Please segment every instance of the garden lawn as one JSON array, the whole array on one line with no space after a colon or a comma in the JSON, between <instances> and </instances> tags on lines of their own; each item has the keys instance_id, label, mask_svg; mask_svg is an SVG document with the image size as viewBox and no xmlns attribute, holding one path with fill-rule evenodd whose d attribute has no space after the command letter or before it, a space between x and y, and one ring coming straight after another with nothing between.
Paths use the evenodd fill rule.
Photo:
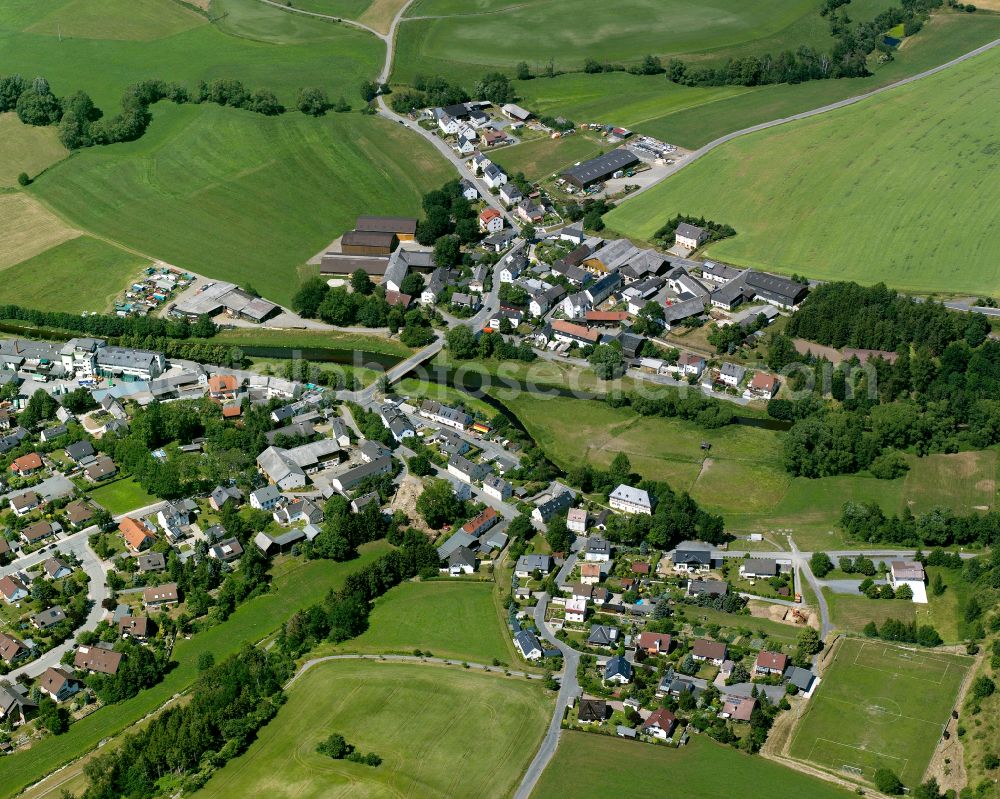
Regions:
<instances>
[{"instance_id":1,"label":"garden lawn","mask_svg":"<svg viewBox=\"0 0 1000 799\"><path fill-rule=\"evenodd\" d=\"M447 667L367 661L339 661L315 665L288 689L288 701L244 754L225 765L196 796L200 799L266 795L275 799L316 799L334 796L369 797L401 796L444 797L510 796L533 757L549 720L552 705L539 683ZM338 733L362 752L374 752L383 759L379 767L333 760L316 752L316 745L333 733Z\"/></svg>"},{"instance_id":2,"label":"garden lawn","mask_svg":"<svg viewBox=\"0 0 1000 799\"><path fill-rule=\"evenodd\" d=\"M762 633L785 644L795 644L804 626L787 624L767 618L749 615L733 614L712 608L684 605L680 605L677 610L683 610L685 617L692 625L703 626L710 624L718 624L723 627L735 630L747 629L754 633Z\"/></svg>"},{"instance_id":3,"label":"garden lawn","mask_svg":"<svg viewBox=\"0 0 1000 799\"><path fill-rule=\"evenodd\" d=\"M490 664L495 660L510 664L518 661L512 646L507 628L499 617L493 595L494 584L490 582L433 580L429 582L405 583L376 600L370 617L368 630L358 637L331 648L332 652L412 654L417 648L438 657Z\"/></svg>"},{"instance_id":4,"label":"garden lawn","mask_svg":"<svg viewBox=\"0 0 1000 799\"><path fill-rule=\"evenodd\" d=\"M683 796L687 799L716 799L733 795L737 784L739 799L771 799L777 795L799 795L817 799L847 799L852 794L838 786L790 769L758 756L747 755L731 747L718 744L702 735L692 735L684 747L677 749L638 743L617 738L576 731L563 731L554 759L544 771L531 799L563 799L568 796L584 799L603 799L624 789L628 796L638 799L661 799L665 794L665 785L670 786L669 795Z\"/></svg>"},{"instance_id":5,"label":"garden lawn","mask_svg":"<svg viewBox=\"0 0 1000 799\"><path fill-rule=\"evenodd\" d=\"M65 157L69 153L59 141L57 127L36 127L22 124L14 112L0 113L0 139L3 143L0 153L0 187L12 187L17 185L18 174L24 172L33 177L46 168Z\"/></svg>"},{"instance_id":6,"label":"garden lawn","mask_svg":"<svg viewBox=\"0 0 1000 799\"><path fill-rule=\"evenodd\" d=\"M91 499L103 507L114 516L127 513L133 510L159 502L156 497L146 492L138 482L132 477L123 477L101 485L87 491Z\"/></svg>"},{"instance_id":7,"label":"garden lawn","mask_svg":"<svg viewBox=\"0 0 1000 799\"><path fill-rule=\"evenodd\" d=\"M734 226L738 235L708 248L709 255L743 265L804 274L817 279L850 279L865 283L884 281L902 290L988 293L1000 291L1000 267L992 256L1000 246L1000 227L986 219L975 235L968 235L961 223L1000 206L1000 184L994 172L996 140L1000 127L993 110L1000 100L1000 51L993 50L946 71L846 108L737 139L718 148L669 179L611 212L605 219L609 227L636 239L648 239L663 222L676 213L702 215Z\"/></svg>"},{"instance_id":8,"label":"garden lawn","mask_svg":"<svg viewBox=\"0 0 1000 799\"><path fill-rule=\"evenodd\" d=\"M383 541L363 546L360 558L343 563L281 559L274 568L272 590L239 606L226 622L196 634L191 638L178 640L171 657L177 664L157 685L124 702L106 707L72 725L66 734L37 741L30 749L4 758L4 779L0 784L0 799L10 799L24 787L92 749L103 739L119 733L158 708L175 694L186 691L197 677L199 656L209 651L218 662L237 652L244 643L260 641L273 633L295 612L319 601L330 591L340 587L347 575L367 565L390 548Z\"/></svg>"},{"instance_id":9,"label":"garden lawn","mask_svg":"<svg viewBox=\"0 0 1000 799\"><path fill-rule=\"evenodd\" d=\"M965 605L972 593L970 584L961 578L961 570L927 565L926 570L928 578L928 603L924 605L915 605L918 624L928 624L934 627L946 643L960 643L967 638L963 631ZM934 595L930 588L931 583L936 575L940 575L945 588L944 594Z\"/></svg>"},{"instance_id":10,"label":"garden lawn","mask_svg":"<svg viewBox=\"0 0 1000 799\"><path fill-rule=\"evenodd\" d=\"M294 112L273 118L216 106L178 106L160 103L153 109L154 120L145 136L136 142L88 149L48 171L31 190L67 218L97 234L180 267L256 289L268 299L288 305L297 287L299 266L343 232L352 228L359 213L416 214L422 193L453 176L446 162L405 129L378 118L336 113L317 120Z\"/></svg>"},{"instance_id":11,"label":"garden lawn","mask_svg":"<svg viewBox=\"0 0 1000 799\"><path fill-rule=\"evenodd\" d=\"M809 762L843 776L871 780L875 769L885 767L896 773L905 785L912 787L920 782L957 697L958 690L972 662L971 658L914 647L902 647L875 640L842 639L817 691L808 704L793 735L789 751L792 757Z\"/></svg>"},{"instance_id":12,"label":"garden lawn","mask_svg":"<svg viewBox=\"0 0 1000 799\"><path fill-rule=\"evenodd\" d=\"M0 280L0 303L18 304L32 308L73 313L88 311L107 312L129 283L151 261L89 236L81 236L66 241L27 260L3 270ZM85 280L85 290L81 290L80 280Z\"/></svg>"}]
</instances>

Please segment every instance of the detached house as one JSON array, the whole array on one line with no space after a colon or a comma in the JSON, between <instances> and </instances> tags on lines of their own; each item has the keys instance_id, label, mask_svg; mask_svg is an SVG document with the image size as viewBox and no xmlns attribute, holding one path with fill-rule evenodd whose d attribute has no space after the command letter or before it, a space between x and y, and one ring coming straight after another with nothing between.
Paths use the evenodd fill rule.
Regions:
<instances>
[{"instance_id":1,"label":"detached house","mask_svg":"<svg viewBox=\"0 0 1000 799\"><path fill-rule=\"evenodd\" d=\"M79 646L76 651L74 658L74 668L81 670L113 675L117 673L123 655L118 652L98 646Z\"/></svg>"},{"instance_id":2,"label":"detached house","mask_svg":"<svg viewBox=\"0 0 1000 799\"><path fill-rule=\"evenodd\" d=\"M498 189L507 183L508 179L507 175L494 164L491 161L483 170L483 182L492 189Z\"/></svg>"},{"instance_id":3,"label":"detached house","mask_svg":"<svg viewBox=\"0 0 1000 799\"><path fill-rule=\"evenodd\" d=\"M499 191L499 197L506 207L510 208L520 202L523 196L519 188L515 184L509 183L501 187Z\"/></svg>"},{"instance_id":4,"label":"detached house","mask_svg":"<svg viewBox=\"0 0 1000 799\"><path fill-rule=\"evenodd\" d=\"M696 249L706 243L710 237L709 231L697 226L682 222L677 227L675 233L675 243L681 246L692 250Z\"/></svg>"},{"instance_id":5,"label":"detached house","mask_svg":"<svg viewBox=\"0 0 1000 799\"><path fill-rule=\"evenodd\" d=\"M768 651L759 652L755 661L754 669L755 674L764 675L783 675L788 665L789 661L787 655L780 653Z\"/></svg>"},{"instance_id":6,"label":"detached house","mask_svg":"<svg viewBox=\"0 0 1000 799\"><path fill-rule=\"evenodd\" d=\"M144 606L148 609L164 607L177 604L179 600L178 589L176 583L170 583L159 586L144 588L143 595Z\"/></svg>"},{"instance_id":7,"label":"detached house","mask_svg":"<svg viewBox=\"0 0 1000 799\"><path fill-rule=\"evenodd\" d=\"M744 379L746 373L746 369L739 365L727 362L722 365L719 374L720 381L726 385L733 387L738 387Z\"/></svg>"},{"instance_id":8,"label":"detached house","mask_svg":"<svg viewBox=\"0 0 1000 799\"><path fill-rule=\"evenodd\" d=\"M704 639L698 639L695 642L691 651L691 655L695 661L703 662L706 661L721 667L727 656L727 646L724 642L711 641Z\"/></svg>"},{"instance_id":9,"label":"detached house","mask_svg":"<svg viewBox=\"0 0 1000 799\"><path fill-rule=\"evenodd\" d=\"M607 683L616 683L622 685L632 682L632 665L622 656L616 656L609 659L606 664L604 670L604 681Z\"/></svg>"},{"instance_id":10,"label":"detached house","mask_svg":"<svg viewBox=\"0 0 1000 799\"><path fill-rule=\"evenodd\" d=\"M670 711L665 708L658 708L646 719L641 728L641 732L647 735L663 740L669 740L676 725L676 717Z\"/></svg>"},{"instance_id":11,"label":"detached house","mask_svg":"<svg viewBox=\"0 0 1000 799\"><path fill-rule=\"evenodd\" d=\"M649 655L667 654L671 646L672 640L670 635L650 632L641 632L637 639L637 647Z\"/></svg>"},{"instance_id":12,"label":"detached house","mask_svg":"<svg viewBox=\"0 0 1000 799\"><path fill-rule=\"evenodd\" d=\"M674 570L682 572L709 571L712 565L712 551L710 545L700 542L685 541L677 545L672 557L673 566Z\"/></svg>"},{"instance_id":13,"label":"detached house","mask_svg":"<svg viewBox=\"0 0 1000 799\"><path fill-rule=\"evenodd\" d=\"M609 503L612 508L626 513L651 515L652 511L651 501L647 491L620 484L609 496Z\"/></svg>"},{"instance_id":14,"label":"detached house","mask_svg":"<svg viewBox=\"0 0 1000 799\"><path fill-rule=\"evenodd\" d=\"M487 208L480 213L479 218L479 229L490 234L497 233L503 229L504 225L504 221L500 212L492 208Z\"/></svg>"},{"instance_id":15,"label":"detached house","mask_svg":"<svg viewBox=\"0 0 1000 799\"><path fill-rule=\"evenodd\" d=\"M43 468L43 462L41 457L36 451L16 458L11 464L10 470L16 474L22 476L33 474Z\"/></svg>"},{"instance_id":16,"label":"detached house","mask_svg":"<svg viewBox=\"0 0 1000 799\"><path fill-rule=\"evenodd\" d=\"M82 685L73 676L62 668L50 667L42 674L38 685L40 692L56 703L65 701L77 693Z\"/></svg>"},{"instance_id":17,"label":"detached house","mask_svg":"<svg viewBox=\"0 0 1000 799\"><path fill-rule=\"evenodd\" d=\"M155 542L155 537L143 521L130 517L126 517L121 520L118 528L122 535L129 549L134 552L138 552L148 548Z\"/></svg>"}]
</instances>

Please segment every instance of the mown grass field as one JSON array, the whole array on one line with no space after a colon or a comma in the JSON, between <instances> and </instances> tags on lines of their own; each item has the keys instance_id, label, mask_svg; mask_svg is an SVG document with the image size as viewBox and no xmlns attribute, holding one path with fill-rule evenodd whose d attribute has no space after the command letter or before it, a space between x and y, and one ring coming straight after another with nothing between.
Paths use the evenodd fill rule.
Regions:
<instances>
[{"instance_id":1,"label":"mown grass field","mask_svg":"<svg viewBox=\"0 0 1000 799\"><path fill-rule=\"evenodd\" d=\"M212 106L175 106L161 103L154 110L154 120L146 135L136 142L89 149L51 169L30 189L74 223L98 234L181 267L243 285L250 284L268 298L287 305L298 286L298 267L330 242L335 235L352 227L359 213L416 213L421 194L452 176L446 162L399 125L354 114L335 114L316 120L294 112L274 118Z\"/></svg>"},{"instance_id":2,"label":"mown grass field","mask_svg":"<svg viewBox=\"0 0 1000 799\"><path fill-rule=\"evenodd\" d=\"M49 166L65 157L69 153L58 140L58 133L56 127L35 127L24 125L13 112L0 113L0 139L3 143L0 153L0 187L12 187L17 185L17 178L20 173L24 172L33 177Z\"/></svg>"},{"instance_id":3,"label":"mown grass field","mask_svg":"<svg viewBox=\"0 0 1000 799\"><path fill-rule=\"evenodd\" d=\"M709 431L684 420L641 416L627 408L613 408L600 401L533 395L523 391L503 400L554 462L566 470L585 460L606 467L619 451L627 454L634 470L648 478L666 481L676 490L686 490L706 509L723 514L729 530L735 533L774 531L781 538L786 530L794 531L796 543L804 550L839 548L847 544L837 525L845 501L876 502L888 513L900 513L906 505L916 514L938 505L964 513L995 505L996 450L907 458L911 468L906 476L893 480L878 480L864 473L816 479L793 477L785 471L782 461L783 440L780 432L735 425ZM700 449L702 441L712 444L707 454Z\"/></svg>"},{"instance_id":4,"label":"mown grass field","mask_svg":"<svg viewBox=\"0 0 1000 799\"><path fill-rule=\"evenodd\" d=\"M810 701L795 731L789 751L792 756L845 776L861 777L870 781L876 768L885 767L896 773L907 786L919 784L950 712L965 674L972 663L971 658L928 650L905 648L877 641L843 639L815 695Z\"/></svg>"},{"instance_id":5,"label":"mown grass field","mask_svg":"<svg viewBox=\"0 0 1000 799\"><path fill-rule=\"evenodd\" d=\"M0 280L0 303L14 303L34 308L75 313L86 311L107 312L134 276L149 264L149 260L89 236L80 236L68 240L27 260L3 270ZM85 290L72 290L74 286L80 287L80 280L85 280Z\"/></svg>"},{"instance_id":6,"label":"mown grass field","mask_svg":"<svg viewBox=\"0 0 1000 799\"><path fill-rule=\"evenodd\" d=\"M549 718L551 705L539 683L446 667L366 661L339 661L316 665L288 689L288 701L243 755L228 763L195 795L201 799L265 795L279 799L317 799L334 796L369 797L405 796L442 797L509 796L533 757ZM377 768L328 758L315 752L316 744L337 731L361 751L377 753L384 761Z\"/></svg>"},{"instance_id":7,"label":"mown grass field","mask_svg":"<svg viewBox=\"0 0 1000 799\"><path fill-rule=\"evenodd\" d=\"M237 608L227 621L176 643L172 657L178 664L157 685L124 702L106 707L71 726L65 734L37 742L28 750L5 757L3 763L4 779L0 784L0 798L7 799L15 795L24 787L95 747L101 740L119 733L158 708L175 694L187 690L196 677L199 655L210 651L218 662L238 651L244 643L259 641L274 632L296 611L320 600L331 590L341 586L346 576L389 550L384 541L363 546L360 558L343 563L333 563L326 561L279 560L273 569L272 591L250 600Z\"/></svg>"},{"instance_id":8,"label":"mown grass field","mask_svg":"<svg viewBox=\"0 0 1000 799\"><path fill-rule=\"evenodd\" d=\"M0 231L0 271L28 259L81 234L76 230L49 210L34 198L21 192L9 193L0 193L0 219L4 220Z\"/></svg>"},{"instance_id":9,"label":"mown grass field","mask_svg":"<svg viewBox=\"0 0 1000 799\"><path fill-rule=\"evenodd\" d=\"M568 796L584 799L601 799L626 789L628 796L640 799L660 799L666 793L692 799L714 799L736 795L744 799L770 799L776 795L799 795L819 799L847 799L851 794L838 786L787 768L761 757L746 755L731 747L720 745L701 735L693 735L683 748L671 749L581 732L567 731L562 734L555 757L544 771L531 799L563 799Z\"/></svg>"},{"instance_id":10,"label":"mown grass field","mask_svg":"<svg viewBox=\"0 0 1000 799\"><path fill-rule=\"evenodd\" d=\"M853 594L835 593L828 589L823 589L830 611L831 623L835 629L848 632L861 633L866 625L873 620L877 626L889 619L895 619L908 623L916 620L917 605L910 600L884 599L873 600L859 593Z\"/></svg>"},{"instance_id":11,"label":"mown grass field","mask_svg":"<svg viewBox=\"0 0 1000 799\"><path fill-rule=\"evenodd\" d=\"M406 583L392 590L376 601L370 618L369 629L360 636L335 647L329 647L329 652L411 654L418 648L435 656L489 664L495 659L510 664L518 662L506 627L499 618L493 595L494 583L476 583L456 580ZM327 654L327 648L321 648L316 655Z\"/></svg>"},{"instance_id":12,"label":"mown grass field","mask_svg":"<svg viewBox=\"0 0 1000 799\"><path fill-rule=\"evenodd\" d=\"M491 157L510 174L523 173L529 181L538 181L571 164L597 156L603 148L597 141L585 135L576 134L554 140L547 138L535 139L504 149Z\"/></svg>"},{"instance_id":13,"label":"mown grass field","mask_svg":"<svg viewBox=\"0 0 1000 799\"><path fill-rule=\"evenodd\" d=\"M424 0L407 10L407 21L399 29L399 58L394 72L397 79L405 82L416 74L441 74L455 77L497 68L510 70L523 59L538 72L551 60L559 70L580 69L587 58L620 63L637 63L648 53L663 57L678 56L700 61L716 61L747 52L775 52L802 44L819 47L829 47L829 29L814 3L804 0L783 0L779 2L719 0L709 5L688 0L637 0L625 5L609 5L598 0L554 0L503 6L483 11L446 1ZM851 4L857 19L869 18L889 4L884 0L862 0ZM567 24L574 19L587 24Z\"/></svg>"},{"instance_id":14,"label":"mown grass field","mask_svg":"<svg viewBox=\"0 0 1000 799\"><path fill-rule=\"evenodd\" d=\"M216 23L170 0L114 0L108 4L86 0L11 0L0 5L0 52L4 52L4 69L30 76L46 75L57 95L67 95L85 89L108 115L117 112L123 88L139 79L154 78L181 82L193 90L198 79L237 78L251 88L268 87L290 106L302 86L321 86L334 96L345 94L355 101L359 82L376 75L384 54L383 45L371 35L349 27L289 13L252 0L213 0L209 14Z\"/></svg>"},{"instance_id":15,"label":"mown grass field","mask_svg":"<svg viewBox=\"0 0 1000 799\"><path fill-rule=\"evenodd\" d=\"M941 73L843 109L740 138L717 149L653 189L607 214L608 227L641 240L649 237L662 221L676 213L702 214L735 226L738 235L707 249L711 255L731 262L828 279L851 279L866 283L883 280L903 290L990 293L1000 290L1000 269L992 255L1000 245L1000 230L988 208L1000 208L1000 181L994 180L995 142L1000 126L992 110L1000 96L1000 52L994 50ZM975 236L962 229L961 220L984 218ZM821 210L813 201L822 196Z\"/></svg>"},{"instance_id":16,"label":"mown grass field","mask_svg":"<svg viewBox=\"0 0 1000 799\"><path fill-rule=\"evenodd\" d=\"M88 492L89 496L113 515L118 515L158 502L157 498L147 493L133 477L124 477L93 489Z\"/></svg>"}]
</instances>

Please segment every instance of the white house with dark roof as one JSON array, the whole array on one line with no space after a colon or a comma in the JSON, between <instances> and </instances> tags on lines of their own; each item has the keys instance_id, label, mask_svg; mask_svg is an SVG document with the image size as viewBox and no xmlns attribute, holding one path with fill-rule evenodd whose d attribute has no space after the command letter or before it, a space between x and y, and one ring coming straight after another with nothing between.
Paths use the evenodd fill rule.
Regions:
<instances>
[{"instance_id":1,"label":"white house with dark roof","mask_svg":"<svg viewBox=\"0 0 1000 799\"><path fill-rule=\"evenodd\" d=\"M710 232L702 228L682 221L677 227L675 233L675 243L683 247L693 250L701 246L709 240L710 236Z\"/></svg>"},{"instance_id":2,"label":"white house with dark roof","mask_svg":"<svg viewBox=\"0 0 1000 799\"><path fill-rule=\"evenodd\" d=\"M652 511L651 501L647 491L628 486L620 483L609 496L609 503L612 508L626 513L651 515Z\"/></svg>"},{"instance_id":3,"label":"white house with dark roof","mask_svg":"<svg viewBox=\"0 0 1000 799\"><path fill-rule=\"evenodd\" d=\"M719 378L722 383L732 387L737 387L742 383L747 371L744 367L734 363L724 362L719 371Z\"/></svg>"},{"instance_id":4,"label":"white house with dark roof","mask_svg":"<svg viewBox=\"0 0 1000 799\"><path fill-rule=\"evenodd\" d=\"M913 595L911 600L915 603L924 604L928 602L925 583L925 574L922 564L918 561L894 560L890 562L889 583L895 591L905 585L911 589Z\"/></svg>"}]
</instances>

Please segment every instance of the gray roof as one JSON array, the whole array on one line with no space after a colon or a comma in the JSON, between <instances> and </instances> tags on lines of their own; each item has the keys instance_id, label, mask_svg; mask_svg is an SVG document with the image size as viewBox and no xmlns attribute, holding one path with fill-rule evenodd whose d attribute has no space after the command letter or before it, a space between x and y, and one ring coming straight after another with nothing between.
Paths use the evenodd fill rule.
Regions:
<instances>
[{"instance_id":1,"label":"gray roof","mask_svg":"<svg viewBox=\"0 0 1000 799\"><path fill-rule=\"evenodd\" d=\"M640 505L646 507L651 507L650 497L647 491L632 487L624 484L619 484L610 495L610 498L633 504Z\"/></svg>"},{"instance_id":2,"label":"gray roof","mask_svg":"<svg viewBox=\"0 0 1000 799\"><path fill-rule=\"evenodd\" d=\"M725 362L720 369L720 374L734 378L737 382L741 382L746 373L746 369L741 365Z\"/></svg>"},{"instance_id":3,"label":"gray roof","mask_svg":"<svg viewBox=\"0 0 1000 799\"><path fill-rule=\"evenodd\" d=\"M477 541L476 537L469 534L463 531L459 530L437 549L438 555L442 560L446 560L458 549L462 547L468 548Z\"/></svg>"},{"instance_id":4,"label":"gray roof","mask_svg":"<svg viewBox=\"0 0 1000 799\"><path fill-rule=\"evenodd\" d=\"M590 632L587 643L591 644L609 646L613 644L617 639L617 630L613 627L605 625L593 625Z\"/></svg>"},{"instance_id":5,"label":"gray roof","mask_svg":"<svg viewBox=\"0 0 1000 799\"><path fill-rule=\"evenodd\" d=\"M292 475L296 475L305 478L305 471L287 456L287 451L273 446L263 451L256 459L258 465L276 484Z\"/></svg>"},{"instance_id":6,"label":"gray roof","mask_svg":"<svg viewBox=\"0 0 1000 799\"><path fill-rule=\"evenodd\" d=\"M636 164L640 161L635 154L624 148L620 148L611 152L567 169L561 174L575 182L584 185L604 179L619 170Z\"/></svg>"},{"instance_id":7,"label":"gray roof","mask_svg":"<svg viewBox=\"0 0 1000 799\"><path fill-rule=\"evenodd\" d=\"M757 294L782 301L791 305L802 301L808 293L808 287L802 284L786 278L767 273L750 270L746 275L746 285L752 288Z\"/></svg>"},{"instance_id":8,"label":"gray roof","mask_svg":"<svg viewBox=\"0 0 1000 799\"><path fill-rule=\"evenodd\" d=\"M682 221L676 228L676 233L682 236L696 239L704 236L707 232L705 229Z\"/></svg>"},{"instance_id":9,"label":"gray roof","mask_svg":"<svg viewBox=\"0 0 1000 799\"><path fill-rule=\"evenodd\" d=\"M614 676L619 675L631 680L632 676L632 665L622 656L616 656L609 659L606 664L604 673L605 679L609 679Z\"/></svg>"},{"instance_id":10,"label":"gray roof","mask_svg":"<svg viewBox=\"0 0 1000 799\"><path fill-rule=\"evenodd\" d=\"M94 447L89 440L82 440L68 445L65 449L68 456L73 460L78 462L85 458L93 456L95 453Z\"/></svg>"},{"instance_id":11,"label":"gray roof","mask_svg":"<svg viewBox=\"0 0 1000 799\"><path fill-rule=\"evenodd\" d=\"M536 635L530 631L526 630L521 630L513 637L519 648L525 655L536 650L540 652L543 651L541 645Z\"/></svg>"},{"instance_id":12,"label":"gray roof","mask_svg":"<svg viewBox=\"0 0 1000 799\"><path fill-rule=\"evenodd\" d=\"M538 569L544 572L549 571L553 568L553 558L549 555L535 553L522 555L518 560L515 567L515 571L524 572L530 572Z\"/></svg>"},{"instance_id":13,"label":"gray roof","mask_svg":"<svg viewBox=\"0 0 1000 799\"><path fill-rule=\"evenodd\" d=\"M275 485L269 485L264 487L257 489L251 493L251 497L255 498L260 504L265 504L278 498L282 495Z\"/></svg>"},{"instance_id":14,"label":"gray roof","mask_svg":"<svg viewBox=\"0 0 1000 799\"><path fill-rule=\"evenodd\" d=\"M96 360L98 366L109 368L150 369L154 363L158 363L163 357L161 353L143 350L121 347L106 346L98 350Z\"/></svg>"},{"instance_id":15,"label":"gray roof","mask_svg":"<svg viewBox=\"0 0 1000 799\"><path fill-rule=\"evenodd\" d=\"M785 670L784 677L791 683L795 685L802 691L808 691L816 677L811 670L792 665L788 665Z\"/></svg>"},{"instance_id":16,"label":"gray roof","mask_svg":"<svg viewBox=\"0 0 1000 799\"><path fill-rule=\"evenodd\" d=\"M477 562L475 554L467 546L458 546L451 554L448 558L449 566L470 566L474 568Z\"/></svg>"}]
</instances>

